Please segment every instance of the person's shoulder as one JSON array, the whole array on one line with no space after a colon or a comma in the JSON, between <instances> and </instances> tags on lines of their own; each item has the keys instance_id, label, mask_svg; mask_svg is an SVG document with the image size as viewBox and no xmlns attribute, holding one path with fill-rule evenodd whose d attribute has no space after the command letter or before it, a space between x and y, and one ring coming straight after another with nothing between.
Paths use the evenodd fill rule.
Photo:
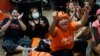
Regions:
<instances>
[{"instance_id":1,"label":"person's shoulder","mask_svg":"<svg viewBox=\"0 0 100 56\"><path fill-rule=\"evenodd\" d=\"M72 26L77 24L77 22L75 21L71 21L70 24Z\"/></svg>"},{"instance_id":2,"label":"person's shoulder","mask_svg":"<svg viewBox=\"0 0 100 56\"><path fill-rule=\"evenodd\" d=\"M10 18L5 18L3 21L5 20L8 21L9 19Z\"/></svg>"},{"instance_id":3,"label":"person's shoulder","mask_svg":"<svg viewBox=\"0 0 100 56\"><path fill-rule=\"evenodd\" d=\"M77 25L77 22L75 21L71 21L70 24L70 28L72 29L76 29Z\"/></svg>"},{"instance_id":4,"label":"person's shoulder","mask_svg":"<svg viewBox=\"0 0 100 56\"><path fill-rule=\"evenodd\" d=\"M56 26L55 29L56 32L59 32L60 30L60 28Z\"/></svg>"}]
</instances>

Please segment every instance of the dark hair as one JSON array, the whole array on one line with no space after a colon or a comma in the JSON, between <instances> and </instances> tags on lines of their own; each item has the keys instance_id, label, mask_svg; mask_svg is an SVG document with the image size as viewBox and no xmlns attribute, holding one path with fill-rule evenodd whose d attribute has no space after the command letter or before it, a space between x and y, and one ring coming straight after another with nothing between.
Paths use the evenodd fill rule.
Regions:
<instances>
[{"instance_id":1,"label":"dark hair","mask_svg":"<svg viewBox=\"0 0 100 56\"><path fill-rule=\"evenodd\" d=\"M16 8L12 9L10 12L11 14L13 10L17 10L20 15L22 12L22 11Z\"/></svg>"},{"instance_id":2,"label":"dark hair","mask_svg":"<svg viewBox=\"0 0 100 56\"><path fill-rule=\"evenodd\" d=\"M75 1L73 2L68 2L68 7L70 3L71 3L75 4L73 5L76 6L76 2Z\"/></svg>"},{"instance_id":3,"label":"dark hair","mask_svg":"<svg viewBox=\"0 0 100 56\"><path fill-rule=\"evenodd\" d=\"M68 3L67 7L68 6L67 10L68 9L66 12L70 15L69 12L70 14L69 4L71 3L75 4L73 5L76 6L76 3L74 2L68 2L67 5Z\"/></svg>"},{"instance_id":4,"label":"dark hair","mask_svg":"<svg viewBox=\"0 0 100 56\"><path fill-rule=\"evenodd\" d=\"M39 10L36 8L31 8L29 12L29 18L31 21L32 17L32 12L35 10L40 14ZM41 15L40 16L41 18Z\"/></svg>"},{"instance_id":5,"label":"dark hair","mask_svg":"<svg viewBox=\"0 0 100 56\"><path fill-rule=\"evenodd\" d=\"M94 0L94 3L96 3L96 0Z\"/></svg>"},{"instance_id":6,"label":"dark hair","mask_svg":"<svg viewBox=\"0 0 100 56\"><path fill-rule=\"evenodd\" d=\"M38 13L40 11L36 8L31 8L29 14L30 14L30 16L35 9Z\"/></svg>"}]
</instances>

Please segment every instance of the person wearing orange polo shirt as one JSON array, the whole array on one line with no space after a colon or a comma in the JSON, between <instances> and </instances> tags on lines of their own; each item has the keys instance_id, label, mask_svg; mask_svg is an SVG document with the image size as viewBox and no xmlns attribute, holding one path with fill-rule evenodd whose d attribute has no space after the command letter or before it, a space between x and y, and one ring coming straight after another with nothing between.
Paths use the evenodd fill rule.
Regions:
<instances>
[{"instance_id":1,"label":"person wearing orange polo shirt","mask_svg":"<svg viewBox=\"0 0 100 56\"><path fill-rule=\"evenodd\" d=\"M88 19L88 15L90 10L91 10L91 7L89 5L85 5L84 9L84 13L81 20L76 22L69 20L70 19L69 15L61 11L57 12L59 11L54 12L53 15L54 20L50 28L49 34L49 38L51 41L50 47L52 51L52 55L55 56L69 56L73 55L70 53L67 53L67 51L71 52L69 51L71 50L75 47L74 44L74 31L84 25Z\"/></svg>"}]
</instances>

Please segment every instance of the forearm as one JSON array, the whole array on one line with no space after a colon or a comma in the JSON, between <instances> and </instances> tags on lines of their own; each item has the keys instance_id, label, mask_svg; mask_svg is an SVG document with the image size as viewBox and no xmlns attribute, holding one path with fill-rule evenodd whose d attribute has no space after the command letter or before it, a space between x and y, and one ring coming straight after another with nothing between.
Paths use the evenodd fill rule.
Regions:
<instances>
[{"instance_id":1,"label":"forearm","mask_svg":"<svg viewBox=\"0 0 100 56\"><path fill-rule=\"evenodd\" d=\"M89 16L89 12L85 12L82 17L80 21L78 21L78 28L79 28L84 25L85 25L85 24L87 21Z\"/></svg>"},{"instance_id":2,"label":"forearm","mask_svg":"<svg viewBox=\"0 0 100 56\"><path fill-rule=\"evenodd\" d=\"M82 16L80 12L77 12L76 15L79 20L81 17Z\"/></svg>"},{"instance_id":3,"label":"forearm","mask_svg":"<svg viewBox=\"0 0 100 56\"><path fill-rule=\"evenodd\" d=\"M53 22L49 30L49 32L53 37L55 33L55 31L56 21L53 21Z\"/></svg>"},{"instance_id":4,"label":"forearm","mask_svg":"<svg viewBox=\"0 0 100 56\"><path fill-rule=\"evenodd\" d=\"M89 17L89 12L84 12L84 16L83 14L81 21L83 26L84 24L85 26L85 24L87 21Z\"/></svg>"},{"instance_id":5,"label":"forearm","mask_svg":"<svg viewBox=\"0 0 100 56\"><path fill-rule=\"evenodd\" d=\"M5 32L9 27L11 23L11 20L9 20L6 24L1 27L1 30Z\"/></svg>"},{"instance_id":6,"label":"forearm","mask_svg":"<svg viewBox=\"0 0 100 56\"><path fill-rule=\"evenodd\" d=\"M78 38L82 35L83 31L79 31L79 32L75 34L74 38Z\"/></svg>"},{"instance_id":7,"label":"forearm","mask_svg":"<svg viewBox=\"0 0 100 56\"><path fill-rule=\"evenodd\" d=\"M77 34L76 32L75 38L79 38L85 31L87 28L85 27L81 27L80 29L79 27Z\"/></svg>"},{"instance_id":8,"label":"forearm","mask_svg":"<svg viewBox=\"0 0 100 56\"><path fill-rule=\"evenodd\" d=\"M73 17L75 16L75 12L74 11L70 17L70 21L72 21Z\"/></svg>"},{"instance_id":9,"label":"forearm","mask_svg":"<svg viewBox=\"0 0 100 56\"><path fill-rule=\"evenodd\" d=\"M21 21L23 20L18 20L19 23L22 30L25 31L26 29L26 25Z\"/></svg>"}]
</instances>

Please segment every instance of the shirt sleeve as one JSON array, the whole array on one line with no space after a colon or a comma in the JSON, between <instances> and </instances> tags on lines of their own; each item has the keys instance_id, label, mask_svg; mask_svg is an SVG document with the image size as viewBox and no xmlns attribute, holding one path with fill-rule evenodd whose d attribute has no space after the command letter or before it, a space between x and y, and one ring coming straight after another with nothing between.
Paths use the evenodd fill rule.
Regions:
<instances>
[{"instance_id":1,"label":"shirt sleeve","mask_svg":"<svg viewBox=\"0 0 100 56\"><path fill-rule=\"evenodd\" d=\"M78 29L77 28L77 22L73 21L71 22L71 26L73 29L74 30Z\"/></svg>"},{"instance_id":2,"label":"shirt sleeve","mask_svg":"<svg viewBox=\"0 0 100 56\"><path fill-rule=\"evenodd\" d=\"M7 23L9 19L7 18L6 19L5 18L1 24L1 27Z\"/></svg>"}]
</instances>

